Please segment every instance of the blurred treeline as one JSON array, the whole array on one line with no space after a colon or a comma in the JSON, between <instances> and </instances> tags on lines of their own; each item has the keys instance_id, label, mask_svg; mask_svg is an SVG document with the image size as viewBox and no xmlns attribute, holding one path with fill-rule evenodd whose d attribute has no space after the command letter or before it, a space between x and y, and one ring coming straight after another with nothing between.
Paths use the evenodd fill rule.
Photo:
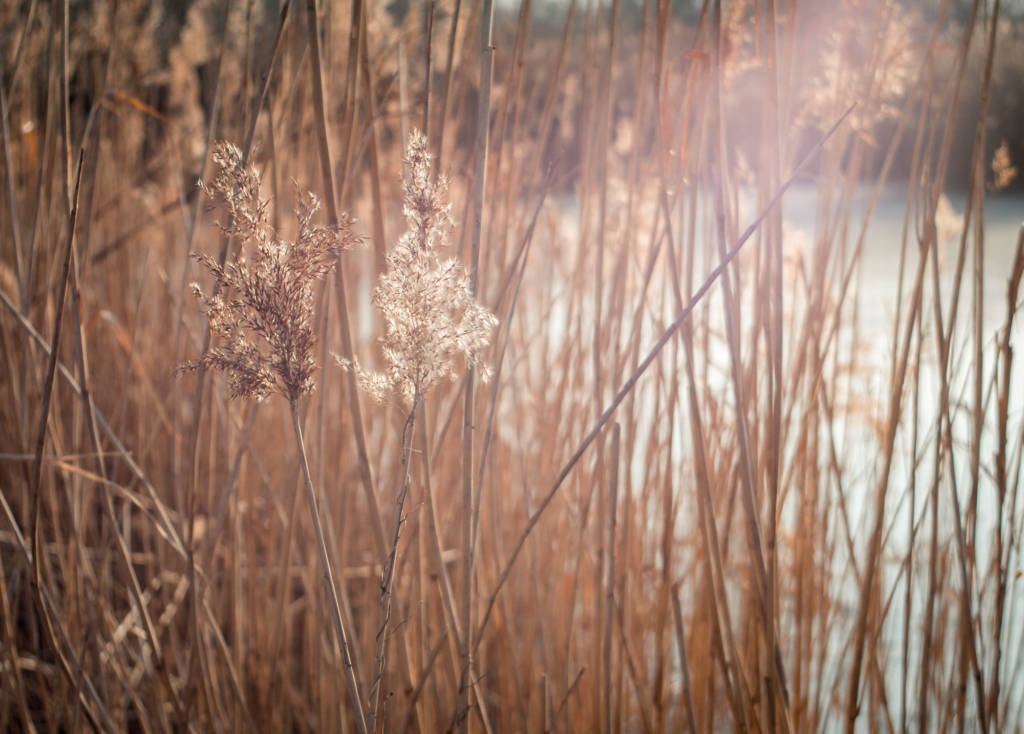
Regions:
<instances>
[{"instance_id":1,"label":"blurred treeline","mask_svg":"<svg viewBox=\"0 0 1024 734\"><path fill-rule=\"evenodd\" d=\"M800 3L800 47L794 51L803 57L807 79L794 79L792 89L820 95L822 87L823 58L835 50L853 56L870 44L870 33L892 34L890 78L880 83L891 86L890 107L874 117L862 132L875 144L876 156L864 173L871 175L881 166L887 144L900 125L899 115L905 115L904 130L916 129L921 109L904 106L905 92L912 86L929 83L939 90L953 73L957 46L972 12L977 12L977 30L967 54L967 68L954 120L953 147L946 178L947 190L956 191L967 187L972 144L981 103L981 85L984 74L987 20L996 9L994 2L965 0L903 0L895 4L895 14L874 27L865 22L859 0L817 0L813 3ZM1014 165L1024 157L1024 1L1012 0L998 3L999 19L985 132L986 182L991 182L990 164L997 148L1004 144ZM756 64L747 62L730 82L735 93L728 101L727 119L744 120L743 107L756 108L761 81ZM657 4L643 0L623 0L619 12L624 36L636 42L653 27ZM561 33L569 0L542 0L535 9L537 38L547 36L553 43ZM751 33L757 2L729 4L728 17L720 21L747 29L741 40L750 56L757 57L757 38ZM693 27L714 21L707 9L715 4L699 0L670 2L672 20ZM905 180L911 167L914 139L903 136L888 178L895 181ZM802 105L797 91L791 110L791 123L808 127L806 141L814 141L819 131L809 125L806 104ZM628 105L632 80L622 78L616 102L618 114L624 118L632 115ZM847 80L827 80L826 86L843 87L846 95L835 104L859 102L858 85ZM940 54L929 65L921 54L933 32L942 40ZM682 68L686 60L711 49L681 48L675 54ZM1024 177L1015 177L1005 191L1024 191ZM783 19L797 3L778 2L777 12ZM518 3L506 3L505 13L518 13ZM756 160L756 150L743 151L745 161ZM871 96L863 85L859 90L865 98ZM631 53L626 40L625 58ZM845 20L837 25L837 15Z\"/></svg>"},{"instance_id":2,"label":"blurred treeline","mask_svg":"<svg viewBox=\"0 0 1024 734\"><path fill-rule=\"evenodd\" d=\"M159 141L169 121L182 148L186 171L199 178L202 134L209 119L219 44L225 21L230 25L226 63L237 65L242 86L228 92L246 110L258 85L252 60L272 45L282 6L281 0L177 0L170 2L84 0L72 3L70 50L72 133L77 140L102 81L114 6L122 26L128 18L130 45L121 40L117 51L135 78L115 80L114 89L128 90L128 102L150 113L137 131L144 153L147 140ZM860 0L817 0L813 3L778 3L776 11L781 26L799 16L790 51L801 61L792 67L804 77L788 79L783 122L801 129L807 145L818 138L823 124L857 101L859 131L873 146L876 157L863 163L866 176L878 170L891 138L900 129L915 130L921 110L905 103L907 90L924 83L940 89L954 72L962 31L973 11L982 22L997 9L991 0L903 0L892 5L889 17L865 18ZM755 124L757 117L743 112L757 109L764 80L754 0L727 3L722 19L712 15L717 4L693 0L670 0L662 11L657 0L620 0L614 106L616 142L620 150L642 145L650 153L658 122L652 113L647 129L632 129L637 91L636 58L661 19L694 33L668 34L675 38L696 37L696 28L719 23L727 78L722 81L727 125ZM512 48L524 6L529 14L530 38L522 85L527 94L541 94L550 67L542 61L556 50L572 10L572 34L581 38L606 24L612 0L498 0L495 22L496 95L513 59ZM1003 142L1014 166L1024 158L1024 1L1001 2L985 131L986 183L992 179L989 163ZM380 98L394 97L399 36L413 41L418 50L408 61L411 80L422 74L428 23L446 28L451 4L426 0L394 0L382 3L372 15L398 32L373 50ZM0 74L6 89L14 89L12 75L37 67L31 56L56 53L57 46L45 42L54 4L33 0L0 3ZM984 75L987 21L978 23L967 56L967 67L954 122L954 144L946 176L949 192L966 188ZM544 155L559 156L563 169L579 158L581 144L576 125L583 108L585 71L576 60L568 59L565 90ZM475 68L468 64L455 67L464 96L454 100L447 136L456 144L456 159L468 160L475 123ZM17 120L40 120L52 80L39 78L27 83L38 91L7 100L16 137L42 134ZM684 43L665 54L672 72L680 81L694 64L710 64L713 49L707 33L700 47ZM727 165L741 173L754 167L760 137L752 131L731 138L740 141ZM889 180L905 180L911 167L914 138L905 134L897 148ZM380 129L385 145L400 138L398 109L380 109ZM878 66L861 57L877 33L886 36L887 58ZM339 53L327 64L327 88L344 86L345 58ZM344 11L327 5L327 22L344 25L348 20ZM411 108L419 107L426 84L410 85ZM860 60L875 76L860 79L849 76ZM936 58L923 58L933 33L940 39ZM443 82L444 68L438 63L431 74L435 91ZM434 34L435 57L445 54L443 34ZM244 115L226 114L223 125L240 125ZM1006 189L1024 191L1024 176L1017 176ZM843 78L829 77L835 68L844 68ZM110 105L126 104L126 98L110 99ZM792 161L802 151L784 151Z\"/></svg>"}]
</instances>

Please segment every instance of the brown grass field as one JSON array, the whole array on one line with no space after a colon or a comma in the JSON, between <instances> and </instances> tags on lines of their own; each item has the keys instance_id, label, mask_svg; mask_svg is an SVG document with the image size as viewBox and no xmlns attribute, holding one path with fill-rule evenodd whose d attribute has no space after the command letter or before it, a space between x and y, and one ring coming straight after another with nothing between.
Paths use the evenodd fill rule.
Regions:
<instances>
[{"instance_id":1,"label":"brown grass field","mask_svg":"<svg viewBox=\"0 0 1024 734\"><path fill-rule=\"evenodd\" d=\"M1015 194L1014 148L999 139L1020 88L1022 26L997 1L907 3L891 0L522 1L216 0L14 0L0 5L0 731L259 732L1019 732L1024 730L1024 589L1021 584L1022 371L1017 363L1024 235L993 235L986 213ZM884 209L895 225L871 226Z\"/></svg>"}]
</instances>

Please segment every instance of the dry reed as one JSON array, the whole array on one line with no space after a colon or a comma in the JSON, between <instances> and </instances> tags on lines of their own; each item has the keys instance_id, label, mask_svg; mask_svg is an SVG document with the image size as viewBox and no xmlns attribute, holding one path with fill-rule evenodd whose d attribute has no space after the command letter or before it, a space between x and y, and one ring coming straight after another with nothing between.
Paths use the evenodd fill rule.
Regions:
<instances>
[{"instance_id":1,"label":"dry reed","mask_svg":"<svg viewBox=\"0 0 1024 734\"><path fill-rule=\"evenodd\" d=\"M1024 461L1019 344L1024 234L1005 222L1019 199L1019 136L1011 124L1020 13L1000 2L709 2L423 3L196 3L180 8L140 1L24 2L0 10L0 576L0 730L20 731L792 731L1024 731L1020 484ZM313 186L287 217L288 179Z\"/></svg>"}]
</instances>

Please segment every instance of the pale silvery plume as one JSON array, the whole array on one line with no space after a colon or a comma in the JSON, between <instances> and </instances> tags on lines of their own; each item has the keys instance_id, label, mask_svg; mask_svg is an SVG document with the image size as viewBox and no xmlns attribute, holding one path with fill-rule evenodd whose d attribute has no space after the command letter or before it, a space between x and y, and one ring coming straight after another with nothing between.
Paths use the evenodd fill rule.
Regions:
<instances>
[{"instance_id":1,"label":"pale silvery plume","mask_svg":"<svg viewBox=\"0 0 1024 734\"><path fill-rule=\"evenodd\" d=\"M262 399L272 392L279 392L292 402L313 389L316 364L314 357L316 340L313 328L313 284L333 270L338 254L359 240L351 230L352 220L345 217L336 229L313 224L312 219L320 204L312 192L298 192L296 239L292 242L278 236L266 221L266 201L262 201L259 176L254 167L244 167L240 150L227 142L218 142L213 152L216 173L210 185L201 184L202 190L231 216L223 231L241 239L239 257L222 265L214 258L201 253L193 255L215 278L214 290L208 296L195 282L191 288L207 314L211 330L220 340L199 360L184 364L183 369L212 368L226 372L232 396ZM245 249L251 249L251 259L245 258Z\"/></svg>"},{"instance_id":2,"label":"pale silvery plume","mask_svg":"<svg viewBox=\"0 0 1024 734\"><path fill-rule=\"evenodd\" d=\"M404 160L403 209L408 228L387 258L388 267L374 293L373 301L383 314L386 329L380 343L388 368L379 372L363 370L358 363L342 365L355 369L362 388L379 400L384 401L396 394L408 403L413 403L441 379L457 377L457 361L460 355L466 364L478 368L485 379L490 372L481 361L481 354L488 345L497 319L474 299L467 272L453 259L440 260L435 248L446 246L453 226L450 203L446 202L447 180L444 176L431 180L431 160L426 137L414 129L410 135Z\"/></svg>"},{"instance_id":3,"label":"pale silvery plume","mask_svg":"<svg viewBox=\"0 0 1024 734\"><path fill-rule=\"evenodd\" d=\"M1018 173L1018 169L1013 165L1010 157L1007 143L1004 139L999 147L995 151L991 165L994 176L991 186L992 191L998 191L1007 187L1016 177Z\"/></svg>"}]
</instances>

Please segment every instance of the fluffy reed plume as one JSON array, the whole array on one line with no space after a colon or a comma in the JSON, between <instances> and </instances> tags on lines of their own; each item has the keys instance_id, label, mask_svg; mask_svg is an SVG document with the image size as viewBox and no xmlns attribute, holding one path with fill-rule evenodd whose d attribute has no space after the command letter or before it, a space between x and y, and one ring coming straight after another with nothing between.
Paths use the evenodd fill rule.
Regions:
<instances>
[{"instance_id":1,"label":"fluffy reed plume","mask_svg":"<svg viewBox=\"0 0 1024 734\"><path fill-rule=\"evenodd\" d=\"M991 186L992 191L998 191L1007 187L1016 177L1018 173L1018 169L1012 164L1007 143L1005 139L996 150L992 159L991 166L994 176Z\"/></svg>"},{"instance_id":2,"label":"fluffy reed plume","mask_svg":"<svg viewBox=\"0 0 1024 734\"><path fill-rule=\"evenodd\" d=\"M336 229L312 223L320 202L312 192L299 192L296 213L298 229L294 243L278 236L269 226L266 215L266 201L262 200L259 176L254 166L244 166L240 150L228 142L217 143L212 158L217 170L211 184L201 184L203 191L231 216L221 229L253 247L251 260L242 254L235 260L223 265L209 255L199 253L193 256L212 274L216 285L209 296L194 282L191 290L202 303L212 329L221 342L200 359L186 363L185 369L214 368L227 374L232 396L261 399L277 391L292 402L314 389L314 379L313 283L332 271L338 255L357 241L348 218Z\"/></svg>"},{"instance_id":3,"label":"fluffy reed plume","mask_svg":"<svg viewBox=\"0 0 1024 734\"><path fill-rule=\"evenodd\" d=\"M451 204L445 200L448 183L446 176L431 178L431 157L426 136L415 129L411 130L404 158L403 209L408 227L387 259L389 269L383 274L372 298L384 316L386 330L381 342L388 369L373 373L339 358L341 365L355 370L362 388L382 403L395 395L410 405L402 436L401 477L395 500L396 512L391 547L384 561L380 582L380 617L375 646L375 672L371 688L369 713L378 732L383 725L383 683L397 552L404 521L404 504L409 488L409 466L417 410L426 392L445 376L456 380L458 356L486 377L490 373L479 357L490 342L490 334L498 319L474 299L468 275L455 259L439 260L436 248L448 245L448 235L452 229Z\"/></svg>"},{"instance_id":4,"label":"fluffy reed plume","mask_svg":"<svg viewBox=\"0 0 1024 734\"><path fill-rule=\"evenodd\" d=\"M225 234L240 238L244 249L237 259L223 265L203 253L195 256L216 279L212 295L206 295L196 283L191 288L203 304L212 330L222 341L196 361L186 363L185 369L213 368L227 373L232 396L262 399L272 392L280 392L288 401L311 517L315 530L324 584L332 604L332 618L349 689L350 701L362 733L366 732L362 703L343 616L324 535L316 493L313 486L298 411L298 400L315 387L313 284L332 271L341 252L358 240L346 215L334 229L311 223L320 203L311 192L300 192L296 213L298 229L294 243L278 236L268 224L257 170L245 164L239 148L222 141L214 147L213 158L217 171L212 183L201 188L231 215L222 228ZM254 246L252 261L243 256L246 243Z\"/></svg>"},{"instance_id":5,"label":"fluffy reed plume","mask_svg":"<svg viewBox=\"0 0 1024 734\"><path fill-rule=\"evenodd\" d=\"M384 316L386 331L381 341L387 368L380 372L364 370L357 362L352 366L339 359L343 366L354 368L364 389L382 403L396 394L407 403L413 403L442 378L456 379L459 355L486 378L490 373L479 357L490 341L490 334L497 322L496 318L473 298L468 275L455 259L439 259L436 248L446 246L452 229L451 204L445 201L448 183L444 174L432 180L427 138L415 128L410 134L404 159L403 210L408 228L387 258L388 267L374 293L373 300Z\"/></svg>"}]
</instances>

